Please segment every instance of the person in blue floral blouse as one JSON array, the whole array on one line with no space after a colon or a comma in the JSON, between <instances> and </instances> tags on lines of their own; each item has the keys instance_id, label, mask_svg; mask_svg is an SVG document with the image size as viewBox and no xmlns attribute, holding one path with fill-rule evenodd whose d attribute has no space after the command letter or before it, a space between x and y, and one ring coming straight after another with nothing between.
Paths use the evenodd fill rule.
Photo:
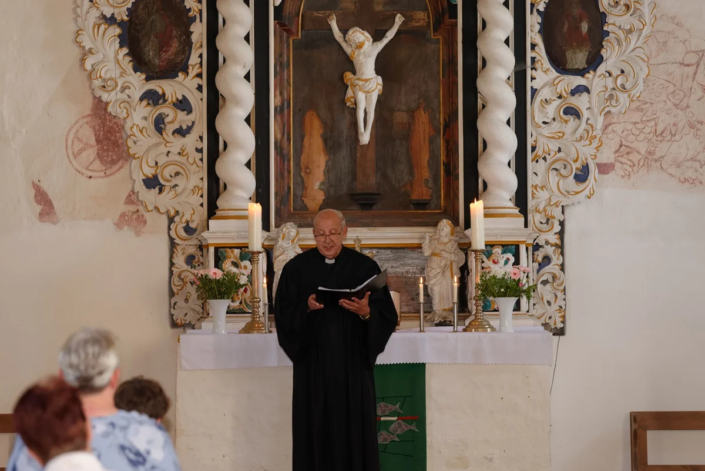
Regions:
<instances>
[{"instance_id":1,"label":"person in blue floral blouse","mask_svg":"<svg viewBox=\"0 0 705 471\"><path fill-rule=\"evenodd\" d=\"M148 416L139 413L119 410L114 406L114 395L119 383L119 361L114 338L109 332L97 329L83 329L70 337L62 348L59 357L60 375L71 385L79 389L85 413L91 422L92 433L91 448L103 467L111 471L180 471L180 464L170 437L162 426ZM6 471L39 471L43 468L29 453L19 436L16 441Z\"/></svg>"}]
</instances>

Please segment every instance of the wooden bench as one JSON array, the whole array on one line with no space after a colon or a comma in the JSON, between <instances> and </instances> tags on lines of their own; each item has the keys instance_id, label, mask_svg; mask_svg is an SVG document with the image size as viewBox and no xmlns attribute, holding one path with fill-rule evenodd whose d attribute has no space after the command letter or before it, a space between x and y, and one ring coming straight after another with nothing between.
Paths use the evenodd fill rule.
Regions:
<instances>
[{"instance_id":1,"label":"wooden bench","mask_svg":"<svg viewBox=\"0 0 705 471\"><path fill-rule=\"evenodd\" d=\"M0 434L10 434L15 433L13 420L12 419L12 414L0 414ZM5 471L5 467L1 467L0 471Z\"/></svg>"},{"instance_id":2,"label":"wooden bench","mask_svg":"<svg viewBox=\"0 0 705 471\"><path fill-rule=\"evenodd\" d=\"M705 430L705 411L684 411L682 412L631 412L630 416L631 428L631 455L632 471L705 471L705 464L699 465L648 465L647 431L696 430Z\"/></svg>"}]
</instances>

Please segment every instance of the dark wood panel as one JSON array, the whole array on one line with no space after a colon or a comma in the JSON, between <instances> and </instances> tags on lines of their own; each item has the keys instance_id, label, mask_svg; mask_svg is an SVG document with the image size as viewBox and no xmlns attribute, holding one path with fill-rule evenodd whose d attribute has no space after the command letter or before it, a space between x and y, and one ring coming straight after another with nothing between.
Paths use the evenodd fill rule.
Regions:
<instances>
[{"instance_id":1,"label":"dark wood panel","mask_svg":"<svg viewBox=\"0 0 705 471\"><path fill-rule=\"evenodd\" d=\"M357 0L306 0L304 6L304 11L318 11L322 10L331 11L350 11L354 10L357 4Z\"/></svg>"},{"instance_id":2,"label":"dark wood panel","mask_svg":"<svg viewBox=\"0 0 705 471\"><path fill-rule=\"evenodd\" d=\"M330 26L327 19L331 13L335 13L337 22L340 29L344 32L353 27L358 26L355 14L353 13L326 11L305 11L302 16L303 29L310 30L325 30L330 32ZM403 25L405 30L419 30L428 31L429 27L429 16L427 12L419 11L400 11L405 19ZM377 24L393 25L395 16L399 11L387 11L379 12L376 16Z\"/></svg>"},{"instance_id":3,"label":"dark wood panel","mask_svg":"<svg viewBox=\"0 0 705 471\"><path fill-rule=\"evenodd\" d=\"M0 414L0 433L4 434L11 433L15 433L14 425L12 417L12 414Z\"/></svg>"},{"instance_id":4,"label":"dark wood panel","mask_svg":"<svg viewBox=\"0 0 705 471\"><path fill-rule=\"evenodd\" d=\"M662 411L660 412L634 412L630 413L631 431L631 453L632 471L705 471L705 464L683 465L648 465L648 445L647 432L657 430L705 430L705 411L686 411L668 412Z\"/></svg>"},{"instance_id":5,"label":"dark wood panel","mask_svg":"<svg viewBox=\"0 0 705 471\"><path fill-rule=\"evenodd\" d=\"M425 0L375 0L374 2L376 10L389 11L398 11L402 12L406 10L425 10L428 8Z\"/></svg>"},{"instance_id":6,"label":"dark wood panel","mask_svg":"<svg viewBox=\"0 0 705 471\"><path fill-rule=\"evenodd\" d=\"M635 426L637 430L705 430L705 411L680 411L676 412L633 412L632 416L636 418Z\"/></svg>"}]
</instances>

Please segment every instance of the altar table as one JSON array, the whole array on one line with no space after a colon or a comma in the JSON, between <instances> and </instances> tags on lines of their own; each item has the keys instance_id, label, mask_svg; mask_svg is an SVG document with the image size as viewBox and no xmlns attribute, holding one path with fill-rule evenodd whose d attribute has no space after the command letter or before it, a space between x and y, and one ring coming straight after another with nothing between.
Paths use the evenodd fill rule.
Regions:
<instances>
[{"instance_id":1,"label":"altar table","mask_svg":"<svg viewBox=\"0 0 705 471\"><path fill-rule=\"evenodd\" d=\"M549 471L550 382L553 354L553 337L539 327L521 327L514 334L449 332L450 328L428 328L424 334L410 329L396 331L376 364L425 363L427 470ZM205 331L194 330L180 336L176 410L176 447L185 470L252 470L287 471L291 469L291 402L292 374L291 363L278 345L275 334L217 336Z\"/></svg>"}]
</instances>

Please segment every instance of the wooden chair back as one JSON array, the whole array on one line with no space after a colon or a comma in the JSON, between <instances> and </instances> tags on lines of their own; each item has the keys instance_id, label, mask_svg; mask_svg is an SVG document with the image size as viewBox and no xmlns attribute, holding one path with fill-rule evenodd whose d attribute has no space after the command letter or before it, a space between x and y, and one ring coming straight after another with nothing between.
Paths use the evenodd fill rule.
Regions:
<instances>
[{"instance_id":1,"label":"wooden chair back","mask_svg":"<svg viewBox=\"0 0 705 471\"><path fill-rule=\"evenodd\" d=\"M15 433L14 424L12 418L12 414L0 414L0 434L10 434ZM0 471L5 471L5 467L0 467Z\"/></svg>"},{"instance_id":2,"label":"wooden chair back","mask_svg":"<svg viewBox=\"0 0 705 471\"><path fill-rule=\"evenodd\" d=\"M631 412L631 453L632 471L705 471L705 464L697 465L648 465L648 454L647 431L689 430L705 430L705 411L684 411L682 412Z\"/></svg>"}]
</instances>

